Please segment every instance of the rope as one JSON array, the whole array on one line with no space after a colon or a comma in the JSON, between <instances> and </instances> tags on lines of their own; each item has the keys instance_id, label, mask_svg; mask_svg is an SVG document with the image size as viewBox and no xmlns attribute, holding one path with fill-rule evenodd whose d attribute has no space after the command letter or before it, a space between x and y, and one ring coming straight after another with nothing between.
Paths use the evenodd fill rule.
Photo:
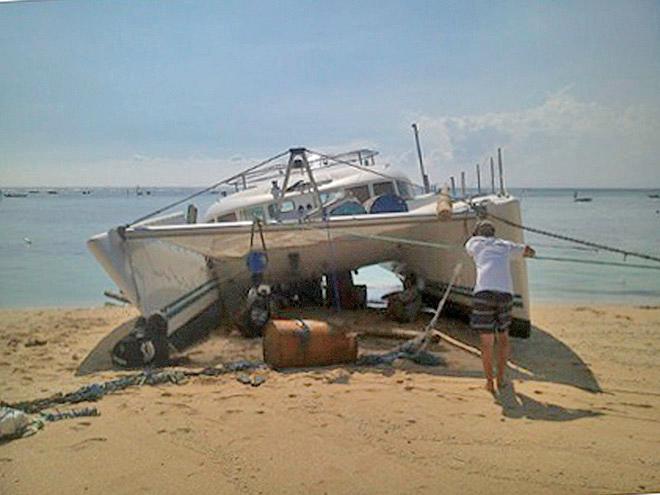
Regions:
<instances>
[{"instance_id":1,"label":"rope","mask_svg":"<svg viewBox=\"0 0 660 495\"><path fill-rule=\"evenodd\" d=\"M462 246L443 243L436 243L425 241L420 241L409 239L369 234L360 234L342 229L334 229L338 232L350 236L360 238L376 240L387 242L417 246L428 247L436 249L464 251ZM660 266L649 265L645 264L636 264L606 261L589 260L576 258L561 257L535 256L527 259L534 260L589 264L630 268L660 270ZM322 228L303 223L303 228L312 229L318 229Z\"/></svg>"},{"instance_id":2,"label":"rope","mask_svg":"<svg viewBox=\"0 0 660 495\"><path fill-rule=\"evenodd\" d=\"M451 291L454 284L463 266L463 264L459 262L455 267L451 278L446 288L443 296L439 302L431 321L426 326L421 336L410 340L402 345L406 350L416 349L418 352L426 349L431 340L432 333Z\"/></svg>"},{"instance_id":3,"label":"rope","mask_svg":"<svg viewBox=\"0 0 660 495\"><path fill-rule=\"evenodd\" d=\"M482 213L489 217L516 228L545 236L602 250L624 255L624 259L629 256L657 262L660 262L660 257L653 256L648 254L635 252L588 241L540 229L519 224L489 212L481 206L470 204L477 213ZM601 262L597 264L606 263L607 262ZM644 266L646 269L650 266Z\"/></svg>"},{"instance_id":4,"label":"rope","mask_svg":"<svg viewBox=\"0 0 660 495\"><path fill-rule=\"evenodd\" d=\"M572 250L592 252L598 252L598 249L589 247L576 246L556 244L547 244L534 242L534 247L543 247L552 249L565 250Z\"/></svg>"},{"instance_id":5,"label":"rope","mask_svg":"<svg viewBox=\"0 0 660 495\"><path fill-rule=\"evenodd\" d=\"M259 163L251 167L240 173L239 173L215 183L208 187L192 194L182 199L165 206L135 220L125 227L129 227L150 218L171 208L179 205L211 190L221 185L232 181L246 174L264 166L269 163L283 157L289 153L289 150L281 153Z\"/></svg>"},{"instance_id":6,"label":"rope","mask_svg":"<svg viewBox=\"0 0 660 495\"><path fill-rule=\"evenodd\" d=\"M34 413L63 404L76 404L82 402L96 401L108 394L115 393L131 387L147 385L154 386L167 383L183 384L188 377L209 376L217 376L225 374L261 368L265 366L263 362L257 361L238 360L233 362L226 363L196 371L165 370L155 371L148 369L144 371L104 382L96 383L84 386L73 392L64 394L58 393L46 398L19 402L12 404L1 401L0 406L6 406L29 413Z\"/></svg>"},{"instance_id":7,"label":"rope","mask_svg":"<svg viewBox=\"0 0 660 495\"><path fill-rule=\"evenodd\" d=\"M336 254L334 242L330 231L329 224L329 220L327 216L328 215L324 215L324 220L326 233L331 252L331 265L332 270L331 274L332 282L332 287L334 299L335 307L338 312L341 311L341 302L338 281L337 277L336 262Z\"/></svg>"},{"instance_id":8,"label":"rope","mask_svg":"<svg viewBox=\"0 0 660 495\"><path fill-rule=\"evenodd\" d=\"M537 256L530 259L535 259L543 261L552 261L572 263L578 263L598 265L602 265L622 267L660 270L660 266L647 265L643 264L635 264L615 262L592 260L587 260L576 258L559 257Z\"/></svg>"}]
</instances>

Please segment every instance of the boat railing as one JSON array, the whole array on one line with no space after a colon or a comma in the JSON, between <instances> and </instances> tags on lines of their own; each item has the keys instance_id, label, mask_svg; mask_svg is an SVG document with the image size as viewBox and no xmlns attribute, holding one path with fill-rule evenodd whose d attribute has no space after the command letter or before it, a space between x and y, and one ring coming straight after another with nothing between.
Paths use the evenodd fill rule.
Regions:
<instances>
[{"instance_id":1,"label":"boat railing","mask_svg":"<svg viewBox=\"0 0 660 495\"><path fill-rule=\"evenodd\" d=\"M325 157L313 156L308 159L309 166L314 172L335 167L346 167L348 163L353 163L361 167L370 167L375 165L375 157L378 153L376 150L362 149ZM232 181L227 184L239 190L244 190L257 185L271 182L282 178L285 174L287 166L286 162L282 161L260 169L249 171L239 175Z\"/></svg>"}]
</instances>

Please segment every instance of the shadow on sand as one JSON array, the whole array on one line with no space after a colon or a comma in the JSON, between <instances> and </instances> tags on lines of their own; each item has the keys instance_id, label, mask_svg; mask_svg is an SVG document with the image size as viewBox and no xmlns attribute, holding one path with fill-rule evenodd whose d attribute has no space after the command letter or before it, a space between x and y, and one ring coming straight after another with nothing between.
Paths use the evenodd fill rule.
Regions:
<instances>
[{"instance_id":1,"label":"shadow on sand","mask_svg":"<svg viewBox=\"0 0 660 495\"><path fill-rule=\"evenodd\" d=\"M569 421L589 417L593 417L602 415L602 413L594 411L581 409L570 409L554 404L545 403L534 399L524 394L516 392L512 381L503 389L499 391L496 397L496 403L502 407L502 412L503 416L513 419L523 419L553 421Z\"/></svg>"},{"instance_id":2,"label":"shadow on sand","mask_svg":"<svg viewBox=\"0 0 660 495\"><path fill-rule=\"evenodd\" d=\"M511 353L510 362L522 369L519 371L514 369L510 370L511 378L522 379L530 379L568 385L599 394L602 390L595 376L585 362L572 349L543 329L534 326L528 339L511 338ZM447 320L447 325L444 332L454 338L475 348L479 348L479 336L464 323L454 320Z\"/></svg>"},{"instance_id":3,"label":"shadow on sand","mask_svg":"<svg viewBox=\"0 0 660 495\"><path fill-rule=\"evenodd\" d=\"M515 366L508 371L510 379L545 381L573 386L594 393L602 392L601 388L588 366L571 348L542 329L534 327L530 339L511 339L512 344L511 361ZM175 360L172 364L183 367L196 368L214 366L239 359L258 360L262 358L261 339L248 340L226 332L216 331L209 340L186 351L184 356ZM441 358L442 364L434 367L422 366L406 361L397 363L396 368L411 373L420 373L443 376L479 378L483 376L479 358L472 353L444 343L429 349ZM114 368L109 357L112 346L131 330L135 320L128 320L99 342L82 363L77 372L78 376ZM479 347L479 337L463 322L456 319L441 319L438 326L441 331L454 339L475 349ZM369 337L360 337L360 354L371 354L386 353L402 341ZM346 367L352 371L376 372L386 374L394 373L392 366L362 367L351 365ZM374 312L370 321L360 323L372 325L383 325L383 317ZM425 321L418 321L409 327L419 329L426 325ZM532 403L533 399L520 397L521 401ZM313 369L304 369L300 371L309 372ZM320 368L321 373L328 368ZM397 325L387 321L388 325Z\"/></svg>"}]
</instances>

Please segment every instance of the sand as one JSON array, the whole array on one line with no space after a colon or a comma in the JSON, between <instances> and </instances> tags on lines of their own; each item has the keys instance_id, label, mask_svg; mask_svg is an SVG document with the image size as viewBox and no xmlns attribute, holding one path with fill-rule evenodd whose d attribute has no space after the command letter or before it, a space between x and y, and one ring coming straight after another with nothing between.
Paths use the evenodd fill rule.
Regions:
<instances>
[{"instance_id":1,"label":"sand","mask_svg":"<svg viewBox=\"0 0 660 495\"><path fill-rule=\"evenodd\" d=\"M278 372L270 370L257 371L267 379L259 388L239 383L235 374L191 379L187 383L131 388L92 404L102 416L49 423L34 436L0 444L0 494L123 493L267 494L530 493L623 493L660 491L660 306L649 307L536 305L533 309L533 337L513 344L512 386L495 398L484 390L479 358L444 341L433 348L445 363L435 369L397 361L393 367L366 368L343 366ZM109 370L81 376L74 375L87 355L110 330L136 315L130 308L109 307L86 309L0 310L0 399L9 402L37 398L119 376L123 372ZM205 342L184 352L179 363L183 369L195 369L241 358L260 359L260 340L247 341L221 327ZM333 315L334 323L353 329L422 329L427 319L406 326L388 322L376 310ZM441 331L471 346L475 339L460 321L441 320ZM361 350L385 350L395 341L362 337ZM309 310L311 316L333 316Z\"/></svg>"}]
</instances>

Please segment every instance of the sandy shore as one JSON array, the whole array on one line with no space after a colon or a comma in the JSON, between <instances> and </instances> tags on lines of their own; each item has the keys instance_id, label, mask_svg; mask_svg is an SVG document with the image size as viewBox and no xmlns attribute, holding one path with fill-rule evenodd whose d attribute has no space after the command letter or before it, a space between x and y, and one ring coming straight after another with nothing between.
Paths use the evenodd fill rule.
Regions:
<instances>
[{"instance_id":1,"label":"sandy shore","mask_svg":"<svg viewBox=\"0 0 660 495\"><path fill-rule=\"evenodd\" d=\"M660 306L542 306L533 307L533 338L515 342L510 373L514 385L495 399L483 389L479 358L444 341L434 348L445 364L431 368L398 361L393 367L334 367L283 372L257 371L267 379L259 388L240 383L234 374L193 379L182 385L145 386L110 395L95 404L102 416L49 423L33 437L0 444L0 494L114 493L278 494L519 493L623 493L660 491ZM0 399L9 402L38 398L122 375L112 370L75 377L79 366L104 335L135 315L130 309L112 307L68 310L0 310ZM183 354L180 366L192 370L242 358L260 359L260 340L246 341L220 328L206 341ZM335 315L334 323L359 331L368 328L422 329L426 320L404 326L388 322L376 311ZM461 322L444 320L440 329L470 346L476 342ZM384 350L395 343L387 339L362 338L361 350Z\"/></svg>"}]
</instances>

